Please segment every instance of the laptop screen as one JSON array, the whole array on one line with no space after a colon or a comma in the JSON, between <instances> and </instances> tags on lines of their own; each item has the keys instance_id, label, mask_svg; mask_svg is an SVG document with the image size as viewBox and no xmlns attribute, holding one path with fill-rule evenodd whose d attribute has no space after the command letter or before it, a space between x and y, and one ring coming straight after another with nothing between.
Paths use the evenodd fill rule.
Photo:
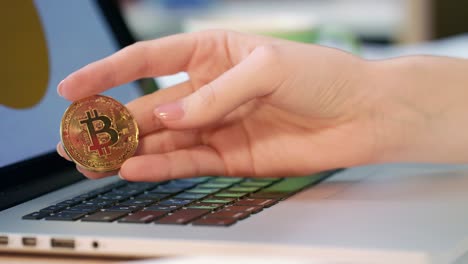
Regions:
<instances>
[{"instance_id":1,"label":"laptop screen","mask_svg":"<svg viewBox=\"0 0 468 264\"><path fill-rule=\"evenodd\" d=\"M53 0L37 0L32 2L28 1L8 1L7 9L3 9L0 20L3 36L11 36L6 43L0 45L0 50L2 57L7 58L0 67L1 80L7 82L0 86L0 128L2 149L0 153L0 168L53 151L60 138L59 131L60 123L63 113L70 103L56 94L56 87L62 79L75 70L91 62L109 55L117 50L118 46L109 28L96 3L90 0L57 1ZM104 93L126 103L140 95L140 91L136 83L130 83Z\"/></svg>"}]
</instances>

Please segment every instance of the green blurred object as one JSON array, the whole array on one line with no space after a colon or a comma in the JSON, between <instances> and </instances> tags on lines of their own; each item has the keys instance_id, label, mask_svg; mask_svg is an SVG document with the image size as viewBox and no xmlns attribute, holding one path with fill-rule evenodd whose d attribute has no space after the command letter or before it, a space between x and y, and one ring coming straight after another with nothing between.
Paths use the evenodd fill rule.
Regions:
<instances>
[{"instance_id":1,"label":"green blurred object","mask_svg":"<svg viewBox=\"0 0 468 264\"><path fill-rule=\"evenodd\" d=\"M315 17L299 15L290 13L292 14L277 14L279 15L269 14L246 15L219 17L220 16L207 17L203 17L188 19L183 27L185 32L192 32L211 29L224 29L268 36L299 42L318 44L344 50L353 53L359 53L359 42L356 36L350 31L342 27L317 23Z\"/></svg>"},{"instance_id":2,"label":"green blurred object","mask_svg":"<svg viewBox=\"0 0 468 264\"><path fill-rule=\"evenodd\" d=\"M139 79L138 82L143 91L143 93L144 95L153 93L154 92L158 90L158 88L154 80L150 78L142 78L144 79Z\"/></svg>"},{"instance_id":3,"label":"green blurred object","mask_svg":"<svg viewBox=\"0 0 468 264\"><path fill-rule=\"evenodd\" d=\"M260 34L277 38L285 39L298 42L311 43L315 43L317 39L318 35L316 31L317 30L305 30L303 31L299 31L279 32L266 32L260 33Z\"/></svg>"},{"instance_id":4,"label":"green blurred object","mask_svg":"<svg viewBox=\"0 0 468 264\"><path fill-rule=\"evenodd\" d=\"M360 44L357 37L351 32L346 30L335 27L327 26L318 26L315 28L310 30L296 31L274 32L262 32L258 34L299 42L323 45L338 48L350 52L354 54L359 54L360 50Z\"/></svg>"}]
</instances>

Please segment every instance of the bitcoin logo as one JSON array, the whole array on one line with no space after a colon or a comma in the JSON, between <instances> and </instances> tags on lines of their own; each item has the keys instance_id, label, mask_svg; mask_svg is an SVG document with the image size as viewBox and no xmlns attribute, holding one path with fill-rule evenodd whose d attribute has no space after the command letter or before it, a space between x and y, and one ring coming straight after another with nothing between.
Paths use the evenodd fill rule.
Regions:
<instances>
[{"instance_id":1,"label":"bitcoin logo","mask_svg":"<svg viewBox=\"0 0 468 264\"><path fill-rule=\"evenodd\" d=\"M93 171L102 172L117 170L125 160L133 156L138 145L138 128L135 120L129 111L121 104L117 101L107 96L96 95L76 101L65 111L61 124L61 138L65 150L72 160L83 168Z\"/></svg>"},{"instance_id":2,"label":"bitcoin logo","mask_svg":"<svg viewBox=\"0 0 468 264\"><path fill-rule=\"evenodd\" d=\"M92 117L90 111L86 111L87 119L80 120L80 124L86 124L88 131L92 144L89 148L90 151L98 151L99 155L102 156L106 154L110 154L109 146L114 145L118 140L118 133L115 129L111 128L112 123L110 119L106 116L99 116L97 110L93 109L94 118ZM101 138L97 135L103 133L107 134L110 138L103 144L101 144ZM100 122L104 125L98 129L100 130L95 131L95 123L97 123Z\"/></svg>"}]
</instances>

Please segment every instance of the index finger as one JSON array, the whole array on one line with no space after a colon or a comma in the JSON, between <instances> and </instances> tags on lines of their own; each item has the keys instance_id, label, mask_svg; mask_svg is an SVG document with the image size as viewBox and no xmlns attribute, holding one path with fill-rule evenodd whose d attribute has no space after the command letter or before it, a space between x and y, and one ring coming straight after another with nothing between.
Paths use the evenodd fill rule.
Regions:
<instances>
[{"instance_id":1,"label":"index finger","mask_svg":"<svg viewBox=\"0 0 468 264\"><path fill-rule=\"evenodd\" d=\"M171 74L186 70L186 68L189 64L193 53L196 49L196 36L193 34L180 34L149 41L142 41L129 46L103 59L87 65L71 74L62 81L58 86L58 93L62 96L69 100L77 100L92 95L100 93L110 88L138 79L146 77L153 77Z\"/></svg>"}]
</instances>

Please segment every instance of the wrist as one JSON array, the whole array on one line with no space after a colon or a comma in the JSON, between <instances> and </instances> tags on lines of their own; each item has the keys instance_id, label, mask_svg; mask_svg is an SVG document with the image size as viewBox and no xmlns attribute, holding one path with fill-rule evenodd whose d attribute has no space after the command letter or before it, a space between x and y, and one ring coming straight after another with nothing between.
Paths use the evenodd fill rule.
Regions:
<instances>
[{"instance_id":1,"label":"wrist","mask_svg":"<svg viewBox=\"0 0 468 264\"><path fill-rule=\"evenodd\" d=\"M415 56L396 59L370 62L369 86L375 91L376 98L373 110L371 115L374 128L377 148L374 163L387 162L468 162L468 137L464 127L468 125L468 105L466 101L468 97L468 91L466 87L468 80L465 76L468 69L467 61L453 58Z\"/></svg>"}]
</instances>

